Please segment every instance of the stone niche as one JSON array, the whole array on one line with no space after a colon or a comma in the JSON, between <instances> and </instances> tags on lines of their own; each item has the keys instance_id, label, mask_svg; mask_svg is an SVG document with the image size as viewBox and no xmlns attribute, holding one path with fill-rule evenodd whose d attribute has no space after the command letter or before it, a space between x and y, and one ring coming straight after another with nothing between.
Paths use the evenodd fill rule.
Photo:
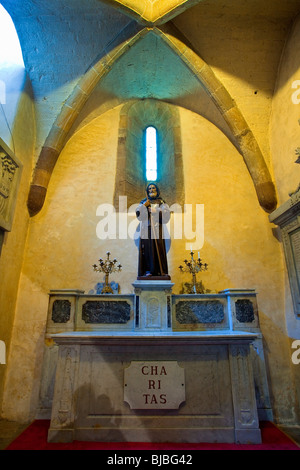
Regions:
<instances>
[{"instance_id":1,"label":"stone niche","mask_svg":"<svg viewBox=\"0 0 300 470\"><path fill-rule=\"evenodd\" d=\"M145 164L145 159L140 156L145 154L145 130L147 126L152 125L158 130L158 153L160 161L157 183L162 191L163 198L171 205L176 203L183 207L185 197L182 154L181 133L179 113L177 107L154 99L147 99L136 102L131 102L123 106L120 116L117 157L117 161L114 196L114 207L119 211L119 197L127 196L127 208L139 202L146 189L145 180L146 169ZM163 181L162 187L159 185Z\"/></svg>"},{"instance_id":2,"label":"stone niche","mask_svg":"<svg viewBox=\"0 0 300 470\"><path fill-rule=\"evenodd\" d=\"M300 189L292 195L289 200L273 212L269 217L269 221L279 226L281 231L286 263L288 272L291 291L295 316L300 320Z\"/></svg>"}]
</instances>

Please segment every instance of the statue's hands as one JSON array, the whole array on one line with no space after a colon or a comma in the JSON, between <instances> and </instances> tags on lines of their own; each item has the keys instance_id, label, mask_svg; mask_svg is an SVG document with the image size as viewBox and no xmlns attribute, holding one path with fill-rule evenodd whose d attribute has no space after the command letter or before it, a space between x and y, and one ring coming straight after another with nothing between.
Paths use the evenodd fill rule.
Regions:
<instances>
[{"instance_id":1,"label":"statue's hands","mask_svg":"<svg viewBox=\"0 0 300 470\"><path fill-rule=\"evenodd\" d=\"M144 204L145 207L149 207L150 205L150 200L149 202L148 198Z\"/></svg>"}]
</instances>

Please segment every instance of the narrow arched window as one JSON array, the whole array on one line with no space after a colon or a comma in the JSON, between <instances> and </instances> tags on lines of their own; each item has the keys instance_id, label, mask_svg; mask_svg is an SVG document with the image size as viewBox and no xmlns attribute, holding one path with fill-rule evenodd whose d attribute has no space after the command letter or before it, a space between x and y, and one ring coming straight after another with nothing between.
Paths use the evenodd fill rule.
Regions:
<instances>
[{"instance_id":1,"label":"narrow arched window","mask_svg":"<svg viewBox=\"0 0 300 470\"><path fill-rule=\"evenodd\" d=\"M149 182L156 182L163 186L163 196L170 206L175 203L183 206L185 202L181 134L180 111L177 107L155 99L145 99L136 101L131 100L122 106L120 113L117 158L117 168L115 180L114 201L114 206L118 211L120 196L126 196L128 209L145 195L145 188Z\"/></svg>"},{"instance_id":2,"label":"narrow arched window","mask_svg":"<svg viewBox=\"0 0 300 470\"><path fill-rule=\"evenodd\" d=\"M145 138L146 160L146 181L157 181L157 132L156 128L152 126L148 126L145 131Z\"/></svg>"}]
</instances>

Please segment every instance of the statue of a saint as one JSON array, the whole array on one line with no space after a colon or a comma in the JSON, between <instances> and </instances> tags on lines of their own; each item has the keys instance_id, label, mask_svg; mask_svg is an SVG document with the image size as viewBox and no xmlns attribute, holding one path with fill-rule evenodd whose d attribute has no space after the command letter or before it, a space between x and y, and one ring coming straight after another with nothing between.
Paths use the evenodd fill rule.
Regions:
<instances>
[{"instance_id":1,"label":"statue of a saint","mask_svg":"<svg viewBox=\"0 0 300 470\"><path fill-rule=\"evenodd\" d=\"M153 183L149 183L146 189L147 197L141 201L136 211L137 218L140 222L140 237L139 252L138 275L138 279L143 278L160 277L158 278L169 279L165 240L166 231L164 226L170 221L170 212L169 207L160 196L160 192L158 186Z\"/></svg>"}]
</instances>

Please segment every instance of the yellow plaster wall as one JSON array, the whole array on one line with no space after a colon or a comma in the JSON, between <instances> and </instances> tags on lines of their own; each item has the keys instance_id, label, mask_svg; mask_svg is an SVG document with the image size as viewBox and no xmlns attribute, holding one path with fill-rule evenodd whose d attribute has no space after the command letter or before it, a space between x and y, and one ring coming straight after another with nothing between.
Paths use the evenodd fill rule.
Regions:
<instances>
[{"instance_id":1,"label":"yellow plaster wall","mask_svg":"<svg viewBox=\"0 0 300 470\"><path fill-rule=\"evenodd\" d=\"M272 104L272 113L270 123L270 146L274 172L274 177L278 194L279 206L289 199L289 195L298 189L300 182L300 165L295 163L297 156L294 151L300 147L300 60L299 56L300 38L300 17L298 16L292 27L283 53L278 75L277 83ZM295 317L288 275L286 268L286 264L284 262L284 291L283 296L285 303L285 318L290 351L293 352L293 341L300 338L300 321ZM293 376L292 380L298 396L298 403L300 403L300 382L299 365L292 365ZM283 249L282 242L280 247ZM275 229L279 232L279 228Z\"/></svg>"},{"instance_id":2,"label":"yellow plaster wall","mask_svg":"<svg viewBox=\"0 0 300 470\"><path fill-rule=\"evenodd\" d=\"M300 181L300 165L295 164L297 157L294 150L300 146L300 59L299 55L300 39L300 17L298 17L292 28L285 48L283 54L279 70L276 88L274 95L272 109L272 115L270 125L270 142L272 158L274 170L274 175L278 190L279 205L283 203L289 199L289 193L293 192L298 188Z\"/></svg>"},{"instance_id":3,"label":"yellow plaster wall","mask_svg":"<svg viewBox=\"0 0 300 470\"><path fill-rule=\"evenodd\" d=\"M110 248L118 258L121 252L109 243L103 248L96 234L96 225L99 220L96 216L96 210L99 204L106 202L112 203L113 198L119 114L118 109L110 111L74 136L66 146L55 168L43 210L35 217L30 220L30 224L19 291L11 350L10 365L4 397L4 417L19 421L26 421L34 418L38 402L44 339L48 302L49 289L78 288L88 291L99 281L99 277L92 269L92 265ZM126 272L129 276L134 274Z\"/></svg>"},{"instance_id":4,"label":"yellow plaster wall","mask_svg":"<svg viewBox=\"0 0 300 470\"><path fill-rule=\"evenodd\" d=\"M96 212L99 205L113 202L118 135L118 128L121 105L95 119L72 136L61 154L52 176L43 210L35 217L31 218L19 291L10 360L10 366L4 400L5 416L11 419L22 420L33 419L38 403L38 399L49 289L82 289L88 294L103 278L92 270L92 265L109 250L123 264L123 271L110 279L120 283L122 293L133 292L132 284L137 276L137 247L131 238L124 240L100 240L96 234L96 227L100 219ZM290 420L292 415L293 389L286 387L290 382L290 356L285 334L283 276L284 270L282 256L279 245L274 236L266 213L260 208L252 181L241 156L225 136L216 127L200 116L188 110L180 109L184 174L187 204L204 204L204 245L201 251L204 261L208 263L209 269L201 278L206 288L213 292L228 288L255 288L257 292L261 324L266 343L266 355L270 370L272 393L275 397L275 414ZM186 240L173 240L168 256L170 273L175 284L174 293L180 292L182 281L189 281L188 277L179 273L178 266L188 254L185 248Z\"/></svg>"},{"instance_id":5,"label":"yellow plaster wall","mask_svg":"<svg viewBox=\"0 0 300 470\"><path fill-rule=\"evenodd\" d=\"M186 195L186 203L198 202L204 204L205 218L204 246L201 253L210 270L200 275L205 287L215 292L227 288L254 288L258 295L258 304L261 328L264 337L266 360L269 367L271 394L274 399L274 419L294 421L296 414L294 392L291 375L291 353L286 337L284 280L285 269L281 247L265 212L259 206L251 178L241 156L224 135L211 124L199 116L185 110L181 110L182 138ZM184 258L177 250L174 259L174 271ZM179 282L178 274L172 280Z\"/></svg>"},{"instance_id":6,"label":"yellow plaster wall","mask_svg":"<svg viewBox=\"0 0 300 470\"><path fill-rule=\"evenodd\" d=\"M32 171L32 160L35 135L34 109L28 81L20 92L13 121L10 123L11 127L13 140L5 142L14 152L23 165L21 180L17 200L12 228L11 232L5 234L4 241L0 258L0 339L6 343L6 365L0 365L0 417L2 400L5 383L6 373L11 363L10 357L12 350L10 342L13 334L13 327L16 303L17 299L20 275L22 267L29 217L26 205ZM21 344L21 353L24 351Z\"/></svg>"}]
</instances>

